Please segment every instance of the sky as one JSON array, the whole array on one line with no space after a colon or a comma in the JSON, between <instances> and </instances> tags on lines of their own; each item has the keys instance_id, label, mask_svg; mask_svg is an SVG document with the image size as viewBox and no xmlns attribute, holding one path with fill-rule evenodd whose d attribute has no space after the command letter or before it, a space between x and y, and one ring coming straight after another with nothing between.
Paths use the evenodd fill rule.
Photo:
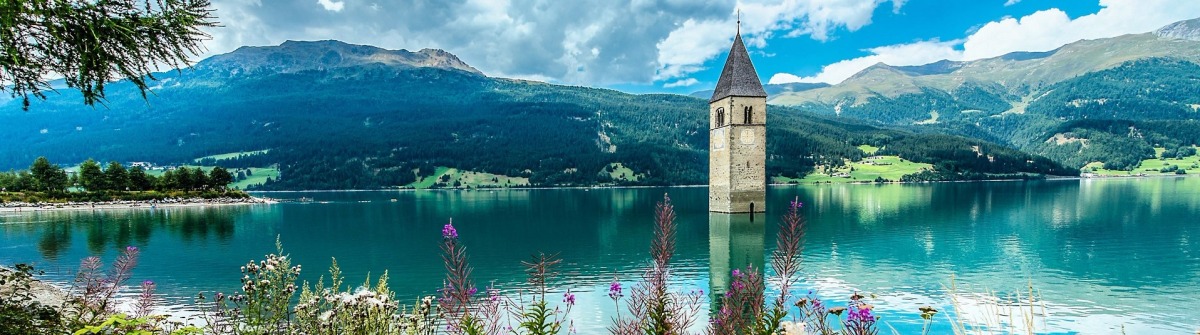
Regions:
<instances>
[{"instance_id":1,"label":"sky","mask_svg":"<svg viewBox=\"0 0 1200 335\"><path fill-rule=\"evenodd\" d=\"M1017 51L1048 51L1074 41L1148 32L1173 22L1200 17L1200 0L657 0L212 0L221 27L207 30L212 37L202 57L229 52L241 46L277 45L287 40L333 40L413 51L428 48L444 49L490 76L544 81L559 84L610 88L633 93L688 93L713 88L739 26L758 73L764 83L821 82L836 84L872 64L919 65L946 59L961 61L994 57Z\"/></svg>"}]
</instances>

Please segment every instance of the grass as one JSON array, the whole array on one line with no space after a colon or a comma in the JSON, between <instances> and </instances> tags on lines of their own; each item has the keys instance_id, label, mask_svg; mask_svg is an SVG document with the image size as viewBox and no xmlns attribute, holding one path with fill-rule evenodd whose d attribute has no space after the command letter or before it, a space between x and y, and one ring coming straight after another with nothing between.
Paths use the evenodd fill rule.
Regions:
<instances>
[{"instance_id":1,"label":"grass","mask_svg":"<svg viewBox=\"0 0 1200 335\"><path fill-rule=\"evenodd\" d=\"M868 155L874 155L880 148L874 146L863 144L865 145L860 145L856 147L863 152Z\"/></svg>"},{"instance_id":2,"label":"grass","mask_svg":"<svg viewBox=\"0 0 1200 335\"><path fill-rule=\"evenodd\" d=\"M1143 174L1149 176L1176 175L1175 172L1161 172L1160 169L1173 165L1178 167L1187 171L1189 175L1200 173L1200 154L1179 158L1170 158L1166 159L1154 158L1144 160L1139 163L1138 167L1131 171L1103 169L1103 162L1093 162L1085 165L1082 171L1085 173L1092 173L1103 176L1126 176L1139 175ZM1165 148L1155 148L1155 152L1156 156L1161 155L1165 150Z\"/></svg>"},{"instance_id":3,"label":"grass","mask_svg":"<svg viewBox=\"0 0 1200 335\"><path fill-rule=\"evenodd\" d=\"M223 160L236 158L243 155L251 156L269 153L269 149L263 149L265 150L246 151L229 153L206 156L194 159L193 162L198 162L205 159Z\"/></svg>"},{"instance_id":4,"label":"grass","mask_svg":"<svg viewBox=\"0 0 1200 335\"><path fill-rule=\"evenodd\" d=\"M249 168L251 174L246 179L234 182L228 186L232 188L244 190L250 186L265 183L268 178L274 179L278 179L280 175L280 171L276 166L270 167L255 167ZM182 165L190 169L201 169L210 173L214 166ZM148 170L146 173L157 177L161 177L165 170ZM228 169L230 173L235 175L241 169Z\"/></svg>"},{"instance_id":5,"label":"grass","mask_svg":"<svg viewBox=\"0 0 1200 335\"><path fill-rule=\"evenodd\" d=\"M280 172L277 167L270 167L266 168L250 168L252 175L248 175L246 179L232 183L229 187L243 190L252 185L261 184L265 183L268 178L275 180L279 178ZM235 169L234 173L236 173Z\"/></svg>"},{"instance_id":6,"label":"grass","mask_svg":"<svg viewBox=\"0 0 1200 335\"><path fill-rule=\"evenodd\" d=\"M404 186L405 188L422 189L434 188L440 181L444 185L440 187L453 188L476 188L507 187L530 186L528 178L520 177L512 177L501 175L457 169L446 167L437 167L432 175L421 178L415 182ZM453 186L456 182L460 183L458 187Z\"/></svg>"},{"instance_id":7,"label":"grass","mask_svg":"<svg viewBox=\"0 0 1200 335\"><path fill-rule=\"evenodd\" d=\"M620 180L632 182L638 181L644 175L635 172L631 169L619 162L609 164L609 170L612 170L607 174L612 180L616 181Z\"/></svg>"},{"instance_id":8,"label":"grass","mask_svg":"<svg viewBox=\"0 0 1200 335\"><path fill-rule=\"evenodd\" d=\"M858 162L847 162L845 167L837 168L827 175L822 166L817 166L816 171L800 179L783 177L773 177L773 183L835 183L868 182L881 178L897 182L904 175L915 173L927 169L932 169L932 164L918 163L902 159L897 156L872 156Z\"/></svg>"}]
</instances>

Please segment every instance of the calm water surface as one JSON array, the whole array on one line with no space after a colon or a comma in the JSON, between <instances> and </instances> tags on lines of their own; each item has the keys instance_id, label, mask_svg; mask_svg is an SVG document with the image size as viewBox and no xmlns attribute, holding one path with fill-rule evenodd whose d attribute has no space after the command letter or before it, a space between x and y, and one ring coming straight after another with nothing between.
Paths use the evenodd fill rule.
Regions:
<instances>
[{"instance_id":1,"label":"calm water surface","mask_svg":"<svg viewBox=\"0 0 1200 335\"><path fill-rule=\"evenodd\" d=\"M755 217L706 214L706 188L271 193L266 196L284 199L313 198L314 202L211 208L114 210L0 214L0 263L30 262L47 271L49 280L66 281L82 257L100 255L110 262L127 244L141 247L144 254L133 281L154 280L170 302L186 305L198 291L238 291L241 265L273 251L276 235L303 270L302 279L314 281L336 257L349 283L390 270L392 289L404 300L435 293L444 278L438 247L441 228L451 217L469 251L477 281L511 291L525 288L521 261L538 252L557 253L564 260L557 288L576 291L578 303L572 314L581 334L601 333L615 310L605 291L614 277L630 285L648 258L654 204L668 192L677 208L679 227L674 286L681 291L722 292L730 269L749 263L761 268L765 255L773 249L775 228L788 200L798 196L809 219L800 294L812 289L815 295L839 305L854 291L872 293L882 321L904 334L920 332L919 306L931 305L948 312L955 300L968 319L1007 318L1014 303L1005 297L1035 289L1040 298L1035 306L1039 328L1054 333L1112 334L1124 327L1127 334L1190 334L1200 327L1200 202L1200 178L1153 178L1149 179L877 185L832 185L771 187L768 212ZM939 314L934 333L949 332L949 323ZM985 291L1003 299L989 304Z\"/></svg>"}]
</instances>

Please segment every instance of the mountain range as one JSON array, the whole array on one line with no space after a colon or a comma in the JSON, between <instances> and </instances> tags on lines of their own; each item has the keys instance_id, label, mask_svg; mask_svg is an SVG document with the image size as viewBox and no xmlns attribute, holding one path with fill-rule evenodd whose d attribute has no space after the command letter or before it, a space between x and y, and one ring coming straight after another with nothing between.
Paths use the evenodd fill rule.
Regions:
<instances>
[{"instance_id":1,"label":"mountain range","mask_svg":"<svg viewBox=\"0 0 1200 335\"><path fill-rule=\"evenodd\" d=\"M0 169L21 169L39 155L65 165L89 159L182 164L207 155L268 149L263 154L220 161L228 167L277 166L281 175L260 189L329 189L390 187L410 184L442 167L524 178L534 185L660 184L702 184L707 178L707 97L660 94L629 94L611 90L489 77L444 50L426 49L414 52L327 41L289 41L277 46L245 47L200 61L189 69L159 73L147 100L127 81L108 84L104 106L84 107L78 92L64 88L24 112L17 101L0 101L0 114L9 121L0 125ZM1195 20L1177 23L1151 33L1073 43L1050 52L1013 54L970 62L944 61L921 66L876 65L837 85L815 84L769 85L768 174L795 178L813 171L814 166L836 165L865 156L859 145L881 147L880 153L931 164L947 179L1022 174L1075 175L1085 162L1118 162L1154 154L1150 146L1176 146L1199 143L1200 127L1196 122L1200 47ZM618 165L638 178L617 178L607 173Z\"/></svg>"},{"instance_id":2,"label":"mountain range","mask_svg":"<svg viewBox=\"0 0 1200 335\"><path fill-rule=\"evenodd\" d=\"M894 66L876 64L833 86L781 93L771 97L771 103L796 107L819 114L868 120L876 124L908 126L915 131L955 134L992 141L1044 156L1076 168L1091 162L1104 162L1110 168L1129 169L1142 159L1153 157L1153 147L1191 146L1199 143L1200 89L1200 18L1174 23L1152 32L1092 40L1081 40L1047 52L1017 52L993 58L962 62L945 60L921 66Z\"/></svg>"}]
</instances>

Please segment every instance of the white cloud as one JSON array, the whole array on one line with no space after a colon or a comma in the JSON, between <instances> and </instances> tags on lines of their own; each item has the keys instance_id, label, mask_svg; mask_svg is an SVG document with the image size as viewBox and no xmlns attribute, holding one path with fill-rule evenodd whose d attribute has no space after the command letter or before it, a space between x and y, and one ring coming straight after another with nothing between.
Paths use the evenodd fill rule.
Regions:
<instances>
[{"instance_id":1,"label":"white cloud","mask_svg":"<svg viewBox=\"0 0 1200 335\"><path fill-rule=\"evenodd\" d=\"M1022 0L1007 0L1004 4L1004 6L1011 6L1016 4L1020 2Z\"/></svg>"},{"instance_id":2,"label":"white cloud","mask_svg":"<svg viewBox=\"0 0 1200 335\"><path fill-rule=\"evenodd\" d=\"M765 47L767 40L778 34L788 37L808 36L819 41L829 40L833 31L842 28L853 32L871 23L874 10L889 0L774 0L768 1L742 0L735 6L741 10L741 30L744 40L749 47ZM734 34L730 28L736 25L734 12L724 19L703 20L687 19L656 45L658 52L658 67L653 80L664 80L686 76L703 68L703 64L726 51ZM907 0L891 0L894 12L898 12Z\"/></svg>"},{"instance_id":3,"label":"white cloud","mask_svg":"<svg viewBox=\"0 0 1200 335\"><path fill-rule=\"evenodd\" d=\"M664 84L663 87L665 88L682 87L686 87L698 84L700 82L694 78L687 78L680 80Z\"/></svg>"},{"instance_id":4,"label":"white cloud","mask_svg":"<svg viewBox=\"0 0 1200 335\"><path fill-rule=\"evenodd\" d=\"M1200 1L1146 0L1100 0L1102 9L1096 13L1082 16L1072 20L1063 11L1056 9L1043 10L1018 19L1010 18L987 23L966 39L963 47L965 59L977 59L993 57L1016 51L1048 51L1078 40L1113 37L1125 34L1148 32L1174 22L1200 16Z\"/></svg>"},{"instance_id":5,"label":"white cloud","mask_svg":"<svg viewBox=\"0 0 1200 335\"><path fill-rule=\"evenodd\" d=\"M944 42L933 40L897 45L893 45L869 49L870 55L841 61L825 66L818 75L803 77L785 73L779 73L772 76L768 82L772 84L795 82L814 82L837 83L868 67L880 63L898 66L921 65L945 59L956 59L961 58L961 53L953 48L962 41L952 41Z\"/></svg>"},{"instance_id":6,"label":"white cloud","mask_svg":"<svg viewBox=\"0 0 1200 335\"><path fill-rule=\"evenodd\" d=\"M316 1L327 11L339 12L343 9L344 5L344 1L320 0Z\"/></svg>"},{"instance_id":7,"label":"white cloud","mask_svg":"<svg viewBox=\"0 0 1200 335\"><path fill-rule=\"evenodd\" d=\"M769 83L806 82L823 82L835 84L872 65L881 62L891 65L920 65L944 59L955 60L973 60L995 57L1018 51L1048 51L1082 39L1093 39L1113 37L1125 34L1148 32L1170 23L1200 16L1200 1L1140 0L1100 0L1101 10L1095 13L1072 19L1063 11L1055 8L1039 11L1020 18L1006 18L984 24L964 39L948 42L929 41L880 47L869 49L870 55L841 61L826 66L816 75L808 76L780 73L773 76Z\"/></svg>"}]
</instances>

